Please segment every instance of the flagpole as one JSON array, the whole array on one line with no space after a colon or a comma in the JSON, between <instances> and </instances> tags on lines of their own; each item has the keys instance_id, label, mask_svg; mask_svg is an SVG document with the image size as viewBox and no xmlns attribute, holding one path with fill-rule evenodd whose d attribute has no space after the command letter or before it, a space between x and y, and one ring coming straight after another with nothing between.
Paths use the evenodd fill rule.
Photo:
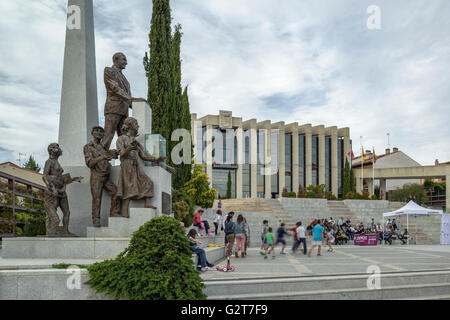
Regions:
<instances>
[{"instance_id":1,"label":"flagpole","mask_svg":"<svg viewBox=\"0 0 450 320\"><path fill-rule=\"evenodd\" d=\"M372 162L373 174L373 195L375 195L375 181L374 168L376 160L376 157L374 147L373 148Z\"/></svg>"},{"instance_id":2,"label":"flagpole","mask_svg":"<svg viewBox=\"0 0 450 320\"><path fill-rule=\"evenodd\" d=\"M361 158L362 168L362 183L361 181L362 187L361 185L362 189L362 193L364 190L364 149L362 145L362 138L364 137L360 136L361 142L360 140L362 152Z\"/></svg>"}]
</instances>

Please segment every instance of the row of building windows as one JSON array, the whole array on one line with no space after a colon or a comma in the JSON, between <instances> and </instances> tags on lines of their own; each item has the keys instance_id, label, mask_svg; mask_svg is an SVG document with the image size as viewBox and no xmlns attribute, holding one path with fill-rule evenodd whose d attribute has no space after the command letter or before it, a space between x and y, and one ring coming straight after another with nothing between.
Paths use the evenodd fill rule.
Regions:
<instances>
[{"instance_id":1,"label":"row of building windows","mask_svg":"<svg viewBox=\"0 0 450 320\"><path fill-rule=\"evenodd\" d=\"M232 179L232 196L236 194L237 151L238 145L234 130L226 130L213 129L212 137L213 151L212 157L213 161L213 186L219 190L219 195L224 196L227 189L228 173L231 172ZM265 160L266 130L257 130L257 179L257 196L263 198L266 193L266 174L271 174L271 183L270 190L273 195L279 195L279 175L278 171L279 149L279 131L274 129L271 133L271 161L270 172L266 172L264 164ZM250 131L243 131L243 139L242 192L244 197L251 197L251 142ZM293 138L291 133L286 133L285 138L285 186L288 192L297 191L293 189ZM306 140L305 135L299 135L298 144L298 179L300 187L306 187ZM325 181L326 191L331 191L332 181L332 142L331 137L325 136ZM312 136L311 146L312 150L312 185L319 185L319 136ZM198 128L196 149L197 163L206 163L206 127ZM339 194L341 194L343 177L344 161L344 146L343 139L338 138L338 180Z\"/></svg>"}]
</instances>

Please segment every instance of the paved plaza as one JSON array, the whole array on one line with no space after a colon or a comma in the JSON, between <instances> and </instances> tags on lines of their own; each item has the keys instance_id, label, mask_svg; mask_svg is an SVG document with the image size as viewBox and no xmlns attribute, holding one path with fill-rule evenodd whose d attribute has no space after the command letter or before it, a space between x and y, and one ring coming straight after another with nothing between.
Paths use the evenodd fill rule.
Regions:
<instances>
[{"instance_id":1,"label":"paved plaza","mask_svg":"<svg viewBox=\"0 0 450 320\"><path fill-rule=\"evenodd\" d=\"M327 247L322 248L322 256L318 258L316 248L310 259L299 252L292 254L287 248L285 256L280 255L280 247L276 251L276 260L270 257L266 261L257 248L250 248L246 259L232 257L232 265L236 267L236 273L226 273L214 271L203 273L201 278L208 280L237 278L270 278L279 277L325 275L346 274L365 274L369 266L378 266L382 272L398 272L426 270L450 270L450 246L431 245L415 246L401 246L360 247L352 246L337 246L332 253L327 252ZM226 264L224 261L221 265Z\"/></svg>"}]
</instances>

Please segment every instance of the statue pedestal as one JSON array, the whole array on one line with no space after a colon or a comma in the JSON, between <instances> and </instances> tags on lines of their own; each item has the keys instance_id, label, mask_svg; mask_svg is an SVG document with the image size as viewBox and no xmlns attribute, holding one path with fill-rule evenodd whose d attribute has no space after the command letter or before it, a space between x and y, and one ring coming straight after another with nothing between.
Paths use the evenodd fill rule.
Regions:
<instances>
[{"instance_id":1,"label":"statue pedestal","mask_svg":"<svg viewBox=\"0 0 450 320\"><path fill-rule=\"evenodd\" d=\"M86 167L64 167L65 172L69 172L73 176L80 176L84 177L81 183L73 183L67 187L67 191L71 215L70 218L69 230L79 237L87 237L87 228L93 226L92 215L92 198L90 188L90 170ZM161 167L142 167L143 171L154 182L154 196L149 203L157 208L154 215L156 217L163 215L163 207L171 206L170 200L172 192L171 178L171 174ZM109 227L109 221L111 198L105 190L103 193L101 212L101 223L102 227ZM111 181L117 185L120 169L120 165L112 168L110 177ZM132 208L144 209L145 201L132 201L130 204L130 213Z\"/></svg>"},{"instance_id":2,"label":"statue pedestal","mask_svg":"<svg viewBox=\"0 0 450 320\"><path fill-rule=\"evenodd\" d=\"M131 238L134 232L136 231L143 225L152 219L156 217L156 211L153 209L144 209L130 208L130 218L122 218L110 217L108 220L108 227L97 228L93 227L87 227L87 238L120 238L124 237Z\"/></svg>"}]
</instances>

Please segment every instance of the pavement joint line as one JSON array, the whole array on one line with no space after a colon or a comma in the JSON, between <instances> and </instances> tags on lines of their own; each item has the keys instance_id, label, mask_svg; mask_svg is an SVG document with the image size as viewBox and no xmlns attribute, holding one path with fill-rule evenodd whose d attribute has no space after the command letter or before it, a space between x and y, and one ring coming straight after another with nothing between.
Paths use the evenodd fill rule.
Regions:
<instances>
[{"instance_id":1,"label":"pavement joint line","mask_svg":"<svg viewBox=\"0 0 450 320\"><path fill-rule=\"evenodd\" d=\"M370 263L374 265L382 266L390 268L397 271L406 271L405 269L395 266L391 264L384 263L384 264L378 261L371 259L362 257L352 254L346 252L338 251L335 252L337 252L355 259L358 259L362 261Z\"/></svg>"},{"instance_id":2,"label":"pavement joint line","mask_svg":"<svg viewBox=\"0 0 450 320\"><path fill-rule=\"evenodd\" d=\"M308 274L314 273L305 265L300 263L300 261L296 259L290 254L288 254L287 257L288 260L300 274L306 273L310 273Z\"/></svg>"}]
</instances>

